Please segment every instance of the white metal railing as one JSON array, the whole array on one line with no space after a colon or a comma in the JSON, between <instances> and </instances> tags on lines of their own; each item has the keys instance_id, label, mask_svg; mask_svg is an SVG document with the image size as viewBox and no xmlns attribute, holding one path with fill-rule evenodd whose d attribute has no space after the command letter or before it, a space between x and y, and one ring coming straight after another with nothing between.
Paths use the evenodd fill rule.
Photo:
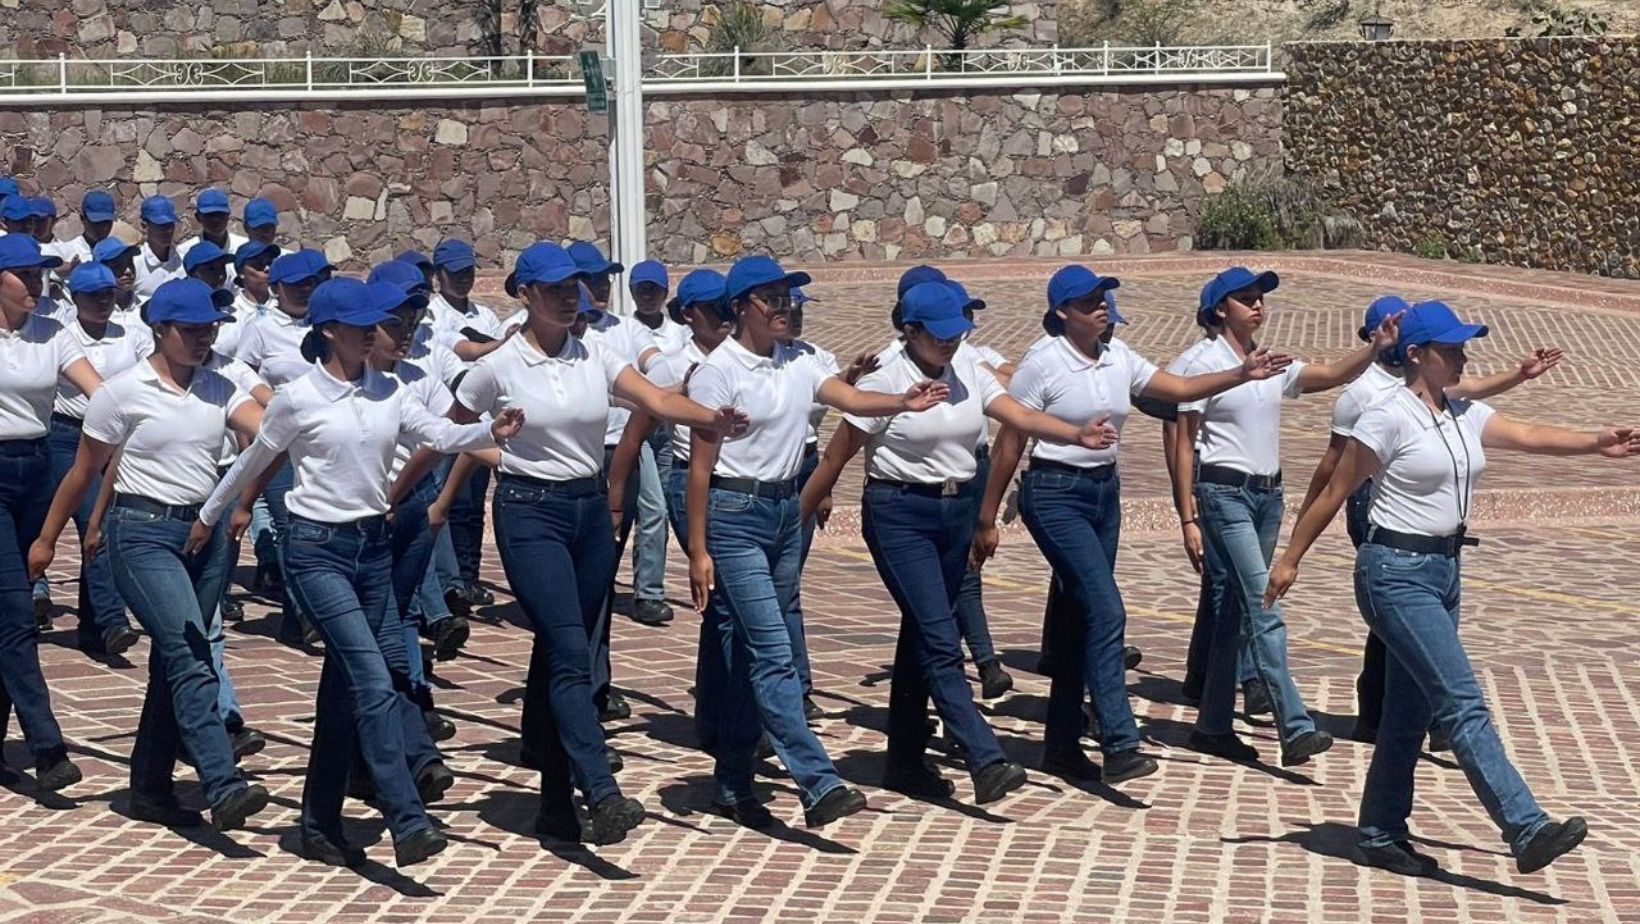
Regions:
<instances>
[{"instance_id":1,"label":"white metal railing","mask_svg":"<svg viewBox=\"0 0 1640 924\"><path fill-rule=\"evenodd\" d=\"M410 90L483 86L504 89L559 87L574 89L582 84L575 56L524 55L517 56L328 58L324 57L159 59L85 59L62 56L55 59L0 61L0 93L15 94L96 95L126 91L196 93L216 91L319 91L402 88Z\"/></svg>"}]
</instances>

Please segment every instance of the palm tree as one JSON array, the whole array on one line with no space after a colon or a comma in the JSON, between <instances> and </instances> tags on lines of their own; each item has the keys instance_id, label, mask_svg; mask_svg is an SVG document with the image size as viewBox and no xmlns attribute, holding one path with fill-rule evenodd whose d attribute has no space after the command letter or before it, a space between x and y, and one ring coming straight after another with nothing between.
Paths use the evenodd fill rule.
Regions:
<instances>
[{"instance_id":1,"label":"palm tree","mask_svg":"<svg viewBox=\"0 0 1640 924\"><path fill-rule=\"evenodd\" d=\"M940 36L945 47L957 51L966 49L972 40L981 35L994 31L1019 28L1027 24L1026 17L1008 14L1008 5L994 0L895 0L883 10L883 15L890 20L914 26L920 30L931 29ZM946 65L947 69L961 69L962 55L947 55Z\"/></svg>"}]
</instances>

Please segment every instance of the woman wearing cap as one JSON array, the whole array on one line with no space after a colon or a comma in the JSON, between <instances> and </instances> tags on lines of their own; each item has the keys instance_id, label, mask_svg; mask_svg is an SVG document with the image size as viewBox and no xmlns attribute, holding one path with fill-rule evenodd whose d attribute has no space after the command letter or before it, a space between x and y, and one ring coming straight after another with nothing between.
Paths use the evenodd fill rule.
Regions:
<instances>
[{"instance_id":1,"label":"woman wearing cap","mask_svg":"<svg viewBox=\"0 0 1640 924\"><path fill-rule=\"evenodd\" d=\"M976 352L959 349L974 325L965 314L970 299L947 281L914 285L901 300L904 345L858 382L862 390L899 394L923 381L938 381L947 387L948 399L925 413L845 418L803 494L803 511L812 512L830 491L847 462L864 446L867 451L867 482L862 502L863 532L874 561L902 614L890 699L889 752L883 787L926 798L947 799L955 789L924 759L928 736L927 704L931 694L942 721L966 759L978 803L994 802L1025 783L1024 768L1006 759L995 736L976 709L962 669L963 659L955 613L957 592L970 557L978 465L973 449L986 431L990 416L1035 437L1100 449L1114 441L1117 433L1100 420L1075 425L1020 405L980 363Z\"/></svg>"},{"instance_id":2,"label":"woman wearing cap","mask_svg":"<svg viewBox=\"0 0 1640 924\"><path fill-rule=\"evenodd\" d=\"M228 283L227 267L234 259L233 254L223 250L211 240L198 241L188 251L183 260L186 277L203 281L213 289L227 289Z\"/></svg>"},{"instance_id":3,"label":"woman wearing cap","mask_svg":"<svg viewBox=\"0 0 1640 924\"><path fill-rule=\"evenodd\" d=\"M266 198L259 197L247 200L242 213L242 222L247 240L272 246L277 230L278 216L277 207L272 201ZM236 253L239 248L233 248Z\"/></svg>"},{"instance_id":4,"label":"woman wearing cap","mask_svg":"<svg viewBox=\"0 0 1640 924\"><path fill-rule=\"evenodd\" d=\"M1358 824L1366 862L1408 875L1432 873L1437 862L1412 850L1407 822L1412 809L1416 765L1424 735L1432 723L1449 737L1456 759L1525 874L1542 868L1580 843L1588 831L1583 818L1550 821L1507 756L1458 633L1461 551L1479 541L1466 535L1470 505L1489 450L1508 450L1555 456L1590 455L1625 458L1640 454L1640 431L1620 427L1585 433L1505 418L1484 403L1451 397L1467 362L1465 343L1489 333L1485 325L1463 323L1446 304L1426 301L1412 307L1401 324L1398 349L1405 385L1360 414L1338 467L1296 525L1288 548L1271 572L1263 603L1270 607L1292 587L1303 556L1358 486L1372 479L1367 531L1356 557L1356 587L1363 617L1389 652L1382 724L1364 785Z\"/></svg>"},{"instance_id":5,"label":"woman wearing cap","mask_svg":"<svg viewBox=\"0 0 1640 924\"><path fill-rule=\"evenodd\" d=\"M177 221L177 214L171 201L166 196L154 195L143 200L140 209L144 239L135 262L135 295L139 303L147 300L162 283L185 276L180 252L174 244Z\"/></svg>"},{"instance_id":6,"label":"woman wearing cap","mask_svg":"<svg viewBox=\"0 0 1640 924\"><path fill-rule=\"evenodd\" d=\"M239 352L243 332L253 322L276 308L270 280L271 263L282 253L279 247L259 241L250 241L235 250L231 258L235 273L232 289L236 296L230 308L236 323L223 325L213 350L226 357L236 357Z\"/></svg>"},{"instance_id":7,"label":"woman wearing cap","mask_svg":"<svg viewBox=\"0 0 1640 924\"><path fill-rule=\"evenodd\" d=\"M1387 315L1364 347L1332 363L1293 363L1281 375L1180 405L1173 471L1176 508L1180 511L1184 544L1193 566L1200 570L1205 547L1210 546L1225 571L1225 609L1216 618L1199 714L1189 742L1196 750L1238 761L1256 761L1257 751L1234 734L1232 714L1241 647L1269 695L1280 736L1282 763L1299 765L1332 747L1331 735L1315 727L1288 668L1285 624L1279 609L1263 605L1264 588L1284 508L1279 445L1282 400L1336 387L1358 377L1381 351L1394 344L1398 315ZM1279 284L1277 274L1232 267L1205 285L1195 319L1207 334L1169 367L1184 375L1231 368L1257 349L1255 338L1266 317L1265 295Z\"/></svg>"},{"instance_id":8,"label":"woman wearing cap","mask_svg":"<svg viewBox=\"0 0 1640 924\"><path fill-rule=\"evenodd\" d=\"M502 443L494 512L497 543L507 578L536 634L526 686L522 735L542 773L538 835L607 845L621 840L644 817L641 803L623 796L610 769L593 694L589 646L616 563L615 544L603 474L602 442L613 399L627 400L655 417L713 431L732 430L738 419L732 407L712 411L680 395L657 389L626 361L595 342L572 334L580 315L582 271L561 247L539 242L519 254L513 275L514 288L526 305L526 322L505 346L478 362L460 383L450 417L461 421L519 406L530 415L525 429ZM572 802L572 781L589 811L586 826L579 824Z\"/></svg>"},{"instance_id":9,"label":"woman wearing cap","mask_svg":"<svg viewBox=\"0 0 1640 924\"><path fill-rule=\"evenodd\" d=\"M325 646L300 825L300 847L305 856L331 865L357 865L364 854L342 840L341 809L356 735L394 842L396 863L404 867L443 851L448 841L428 820L417 784L441 794L449 779L429 761L413 780L407 752L425 732L420 715L396 686L391 665L404 657L398 621L387 618L392 599L388 474L401 434L407 431L439 453L481 449L517 432L523 415L515 409L498 415L493 423L458 426L435 416L400 383L369 368L367 363L377 328L406 297L396 286L336 278L313 289L302 353L316 367L275 393L258 436L201 508L193 537L201 542L236 498L243 518L279 456L287 453L295 482L286 500L291 523L282 538L289 593L309 615Z\"/></svg>"},{"instance_id":10,"label":"woman wearing cap","mask_svg":"<svg viewBox=\"0 0 1640 924\"><path fill-rule=\"evenodd\" d=\"M765 827L774 819L752 793L753 757L760 726L798 786L808 826L818 827L863 810L866 799L856 790L844 784L805 718L801 681L795 666L787 620L796 591L802 551L797 485L812 404L817 400L855 415L883 416L932 408L946 397L946 385L922 381L899 396L860 391L826 370L813 355L782 343L790 332L791 288L811 281L805 273L787 273L769 256L752 256L737 261L728 275L725 294L738 329L696 367L688 385L691 397L708 405L731 404L745 409L752 422L745 436L723 440L697 431L692 433L686 503L692 598L697 608L716 621L728 671L715 750L718 810L746 826Z\"/></svg>"},{"instance_id":11,"label":"woman wearing cap","mask_svg":"<svg viewBox=\"0 0 1640 924\"><path fill-rule=\"evenodd\" d=\"M201 825L199 814L182 808L174 794L173 765L179 757L194 764L217 831L234 830L267 805L270 793L261 785L248 785L238 771L219 705L218 677L206 631L231 570L226 523L199 537L190 535L200 507L216 485L218 459L225 432L255 439L262 409L250 396L219 374L203 367L229 294L194 280L178 280L161 285L147 306L153 329L154 354L113 377L91 397L76 459L61 485L29 558L32 571L44 572L70 514L91 496L95 483L117 449L122 453L113 477L114 498L103 530L114 579L151 641L149 680L131 759L131 817L166 826ZM93 267L78 267L76 277Z\"/></svg>"},{"instance_id":12,"label":"woman wearing cap","mask_svg":"<svg viewBox=\"0 0 1640 924\"><path fill-rule=\"evenodd\" d=\"M99 189L88 189L83 195L79 213L81 233L70 240L58 242L56 254L64 260L67 267L92 262L94 249L97 244L110 236L116 215L115 201L109 192Z\"/></svg>"},{"instance_id":13,"label":"woman wearing cap","mask_svg":"<svg viewBox=\"0 0 1640 924\"><path fill-rule=\"evenodd\" d=\"M41 791L56 791L81 780L81 773L69 759L39 664L36 621L25 557L26 551L39 535L50 503L49 418L60 380L66 380L83 394L93 394L102 382L78 342L55 321L33 313L43 271L61 264L59 258L42 255L36 242L25 234L0 236L0 739L14 707L37 769L36 784ZM0 778L11 775L0 762Z\"/></svg>"},{"instance_id":14,"label":"woman wearing cap","mask_svg":"<svg viewBox=\"0 0 1640 924\"><path fill-rule=\"evenodd\" d=\"M93 248L93 259L109 268L114 274L118 288L115 319L127 323L131 321L141 322L135 291L135 259L141 251L140 246L128 244L116 237L110 236L99 241Z\"/></svg>"},{"instance_id":15,"label":"woman wearing cap","mask_svg":"<svg viewBox=\"0 0 1640 924\"><path fill-rule=\"evenodd\" d=\"M1120 533L1119 481L1116 477L1117 445L1098 448L1038 441L1020 495L1021 514L1031 534L1080 614L1080 644L1055 644L1056 669L1045 730L1044 770L1074 779L1101 778L1110 785L1154 774L1157 762L1139 751L1140 738L1124 684L1125 609L1113 574ZM1103 338L1112 321L1106 294L1121 284L1077 264L1059 269L1050 280L1043 328L1055 340L1025 355L1009 384L1009 393L1024 406L1075 425L1104 424L1120 432L1136 395L1171 401L1198 400L1247 383L1278 379L1290 358L1256 348L1230 368L1185 377L1161 371L1116 338ZM1023 435L1009 426L997 438L974 541L974 561L981 564L993 554L999 537L994 518L1023 451ZM1081 752L1083 690L1091 696L1105 762L1100 770Z\"/></svg>"},{"instance_id":16,"label":"woman wearing cap","mask_svg":"<svg viewBox=\"0 0 1640 924\"><path fill-rule=\"evenodd\" d=\"M1330 480L1347 447L1355 424L1365 410L1395 393L1405 385L1403 369L1395 348L1381 352L1366 371L1340 390L1332 412L1330 441L1311 479L1299 513L1300 517ZM1387 655L1382 641L1369 632L1357 681L1358 711L1352 739L1369 743L1375 740L1382 714ZM1445 390L1448 398L1476 401L1490 398L1540 376L1559 364L1565 354L1557 348L1537 349L1522 360L1516 369L1503 371L1482 379L1461 382ZM1358 548L1365 537L1372 483L1369 477L1348 498L1345 506L1347 530L1353 546ZM1399 296L1389 295L1377 299L1368 307L1359 336L1365 342L1386 316L1406 311L1411 306Z\"/></svg>"},{"instance_id":17,"label":"woman wearing cap","mask_svg":"<svg viewBox=\"0 0 1640 924\"><path fill-rule=\"evenodd\" d=\"M201 242L213 243L221 253L231 255L249 239L244 236L230 231L231 208L228 194L218 189L208 188L198 192L195 204L195 217L200 232L177 246L177 250L185 260L192 249Z\"/></svg>"}]
</instances>

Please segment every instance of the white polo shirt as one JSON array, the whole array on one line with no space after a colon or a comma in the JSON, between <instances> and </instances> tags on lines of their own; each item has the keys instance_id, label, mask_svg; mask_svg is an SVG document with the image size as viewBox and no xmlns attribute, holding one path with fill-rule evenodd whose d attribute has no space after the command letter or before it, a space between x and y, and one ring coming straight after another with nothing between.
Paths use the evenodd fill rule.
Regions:
<instances>
[{"instance_id":1,"label":"white polo shirt","mask_svg":"<svg viewBox=\"0 0 1640 924\"><path fill-rule=\"evenodd\" d=\"M644 352L657 346L651 330L638 322L604 311L588 323L583 339L590 343L596 343L642 372L640 358ZM618 444L630 416L630 407L618 399L611 408L604 437L604 445L611 446Z\"/></svg>"},{"instance_id":2,"label":"white polo shirt","mask_svg":"<svg viewBox=\"0 0 1640 924\"><path fill-rule=\"evenodd\" d=\"M236 355L245 332L251 322L270 312L275 311L276 300L271 293L266 301L257 301L246 289L236 288L234 300L227 310L234 316L234 321L219 326L214 348L218 352L231 356Z\"/></svg>"},{"instance_id":3,"label":"white polo shirt","mask_svg":"<svg viewBox=\"0 0 1640 924\"><path fill-rule=\"evenodd\" d=\"M49 417L56 397L59 380L71 365L86 356L80 343L55 320L31 312L16 331L0 329L0 441L34 439L45 436L49 428Z\"/></svg>"},{"instance_id":4,"label":"white polo shirt","mask_svg":"<svg viewBox=\"0 0 1640 924\"><path fill-rule=\"evenodd\" d=\"M1131 398L1145 389L1158 368L1115 337L1102 348L1097 359L1088 357L1064 337L1055 337L1048 343L1027 353L1010 381L1009 393L1023 405L1079 427L1108 413L1109 423L1120 432L1131 410ZM1036 440L1031 457L1086 469L1115 463L1118 456L1119 444L1095 451L1079 445L1060 444Z\"/></svg>"},{"instance_id":5,"label":"white polo shirt","mask_svg":"<svg viewBox=\"0 0 1640 924\"><path fill-rule=\"evenodd\" d=\"M93 245L81 234L71 239L58 241L41 249L57 256L63 260L65 264L91 262L93 255Z\"/></svg>"},{"instance_id":6,"label":"white polo shirt","mask_svg":"<svg viewBox=\"0 0 1640 924\"><path fill-rule=\"evenodd\" d=\"M1201 401L1180 403L1179 413L1198 412L1202 415L1197 441L1200 463L1225 466L1246 474L1269 476L1280 472L1280 423L1282 398L1295 399L1302 394L1299 378L1305 363L1294 361L1281 375L1258 381L1249 381ZM1224 336L1204 338L1176 359L1167 370L1176 375L1187 376L1231 370L1243 364Z\"/></svg>"},{"instance_id":7,"label":"white polo shirt","mask_svg":"<svg viewBox=\"0 0 1640 924\"><path fill-rule=\"evenodd\" d=\"M358 381L341 381L316 364L308 374L281 389L267 407L259 434L208 500L200 518L210 525L279 454L288 452L296 481L285 502L293 514L326 523L346 523L388 512L388 474L402 433L408 432L440 453L474 451L494 445L487 422L460 425L433 415L397 378L367 369Z\"/></svg>"},{"instance_id":8,"label":"white polo shirt","mask_svg":"<svg viewBox=\"0 0 1640 924\"><path fill-rule=\"evenodd\" d=\"M151 298L157 288L165 282L185 277L180 248L173 246L167 259L161 260L153 252L145 240L134 260L135 280L134 290L137 300L141 302Z\"/></svg>"},{"instance_id":9,"label":"white polo shirt","mask_svg":"<svg viewBox=\"0 0 1640 924\"><path fill-rule=\"evenodd\" d=\"M300 344L311 328L305 317L296 318L277 307L248 322L240 335L236 357L258 371L275 390L308 374L315 367L301 355Z\"/></svg>"},{"instance_id":10,"label":"white polo shirt","mask_svg":"<svg viewBox=\"0 0 1640 924\"><path fill-rule=\"evenodd\" d=\"M678 349L664 352L652 360L645 374L657 387L668 388L684 385L692 369L704 360L708 354L702 351L692 336ZM674 458L679 463L687 463L691 449L691 428L682 424L671 424L671 442ZM689 390L685 387L682 392L687 395Z\"/></svg>"},{"instance_id":11,"label":"white polo shirt","mask_svg":"<svg viewBox=\"0 0 1640 924\"><path fill-rule=\"evenodd\" d=\"M229 416L252 396L224 376L208 368L197 367L185 391L162 380L152 363L144 361L107 380L90 400L82 433L109 445L124 446L115 480L115 491L171 505L200 504L210 496L217 483L220 454Z\"/></svg>"},{"instance_id":12,"label":"white polo shirt","mask_svg":"<svg viewBox=\"0 0 1640 924\"><path fill-rule=\"evenodd\" d=\"M65 327L64 333L78 341L87 359L102 378L108 381L154 353L152 332L146 326L129 330L117 322L109 320L103 338L93 338L84 330L77 318ZM66 379L60 379L52 412L79 419L85 418L89 399L74 384Z\"/></svg>"},{"instance_id":13,"label":"white polo shirt","mask_svg":"<svg viewBox=\"0 0 1640 924\"><path fill-rule=\"evenodd\" d=\"M241 361L231 358L214 347L203 366L214 371L231 381L236 387L255 398L255 390L259 387L270 388L257 372ZM239 444L237 436L232 430L224 431L221 451L218 458L218 467L230 466L239 457Z\"/></svg>"},{"instance_id":14,"label":"white polo shirt","mask_svg":"<svg viewBox=\"0 0 1640 924\"><path fill-rule=\"evenodd\" d=\"M948 479L967 480L974 477L978 469L973 447L984 438L988 428L984 410L1006 392L995 376L978 361L978 353L959 350L936 381L946 383L950 394L944 402L924 412L905 412L886 417L845 416L846 422L868 435L866 446L866 472L871 478L935 485ZM856 384L859 389L900 395L927 377L908 353L902 350Z\"/></svg>"},{"instance_id":15,"label":"white polo shirt","mask_svg":"<svg viewBox=\"0 0 1640 924\"><path fill-rule=\"evenodd\" d=\"M462 332L463 328L471 327L480 334L499 339L503 336L504 331L497 313L469 297L465 310L456 308L441 294L430 297L426 323L430 329L433 342L453 351L457 344L468 339Z\"/></svg>"},{"instance_id":16,"label":"white polo shirt","mask_svg":"<svg viewBox=\"0 0 1640 924\"><path fill-rule=\"evenodd\" d=\"M526 420L520 432L502 443L500 472L552 481L573 480L597 476L602 471L605 428L610 414L610 392L619 374L631 364L598 344L568 336L556 356L547 356L530 343L527 334L520 333L472 365L456 390L456 399L463 407L481 414L492 414L512 405L524 409Z\"/></svg>"},{"instance_id":17,"label":"white polo shirt","mask_svg":"<svg viewBox=\"0 0 1640 924\"><path fill-rule=\"evenodd\" d=\"M976 346L964 341L959 346L952 361L967 361L991 367L988 371L994 371L1005 360L1000 353L987 347ZM904 353L905 341L903 337L893 340L875 355L880 369ZM989 446L989 418L985 422L986 426L979 435L975 447L976 452Z\"/></svg>"},{"instance_id":18,"label":"white polo shirt","mask_svg":"<svg viewBox=\"0 0 1640 924\"><path fill-rule=\"evenodd\" d=\"M823 348L804 340L793 340L791 346L800 351L812 355L829 375L839 375L841 369L834 354ZM830 408L817 400L811 404L808 422L808 429L805 441L805 446L818 444L819 430Z\"/></svg>"},{"instance_id":19,"label":"white polo shirt","mask_svg":"<svg viewBox=\"0 0 1640 924\"><path fill-rule=\"evenodd\" d=\"M714 471L717 476L773 482L794 478L798 474L809 427L809 413L822 384L833 375L813 353L777 343L770 357L759 356L729 337L696 368L689 385L690 398L710 409L733 405L749 417L749 428L739 438L723 438Z\"/></svg>"},{"instance_id":20,"label":"white polo shirt","mask_svg":"<svg viewBox=\"0 0 1640 924\"><path fill-rule=\"evenodd\" d=\"M454 402L454 397L442 379L421 364L413 361L399 361L391 374L398 379L414 399L420 402L435 417L445 417ZM389 484L396 480L420 444L412 433L401 432L388 475ZM454 355L437 348L454 359Z\"/></svg>"},{"instance_id":21,"label":"white polo shirt","mask_svg":"<svg viewBox=\"0 0 1640 924\"><path fill-rule=\"evenodd\" d=\"M1404 380L1375 361L1358 377L1344 386L1334 404L1330 428L1332 433L1344 437L1351 436L1355 424L1366 409L1378 403L1405 385Z\"/></svg>"},{"instance_id":22,"label":"white polo shirt","mask_svg":"<svg viewBox=\"0 0 1640 924\"><path fill-rule=\"evenodd\" d=\"M653 329L635 316L629 319L636 325L650 332L653 345L663 353L675 351L682 348L685 343L693 339L689 326L674 321L663 311L659 326Z\"/></svg>"},{"instance_id":23,"label":"white polo shirt","mask_svg":"<svg viewBox=\"0 0 1640 924\"><path fill-rule=\"evenodd\" d=\"M1355 424L1351 435L1379 458L1381 468L1374 478L1368 517L1371 523L1398 532L1440 537L1454 534L1463 523L1460 512L1469 510L1475 484L1486 464L1482 432L1495 411L1486 403L1448 398L1446 410L1438 415L1405 387L1366 410Z\"/></svg>"},{"instance_id":24,"label":"white polo shirt","mask_svg":"<svg viewBox=\"0 0 1640 924\"><path fill-rule=\"evenodd\" d=\"M224 250L231 257L236 253L239 247L248 242L248 238L243 235L228 231L228 245ZM204 239L202 235L195 235L175 247L180 255L185 258L190 249Z\"/></svg>"}]
</instances>

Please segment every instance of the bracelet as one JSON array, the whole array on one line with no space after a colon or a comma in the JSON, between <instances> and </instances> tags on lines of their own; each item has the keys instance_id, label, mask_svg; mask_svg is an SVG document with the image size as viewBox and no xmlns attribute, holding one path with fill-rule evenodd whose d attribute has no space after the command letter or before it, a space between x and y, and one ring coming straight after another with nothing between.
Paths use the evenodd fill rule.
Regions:
<instances>
[{"instance_id":1,"label":"bracelet","mask_svg":"<svg viewBox=\"0 0 1640 924\"><path fill-rule=\"evenodd\" d=\"M1180 524L1181 526L1185 526L1195 524L1198 522L1196 517L1192 517L1185 519L1181 519Z\"/></svg>"}]
</instances>

